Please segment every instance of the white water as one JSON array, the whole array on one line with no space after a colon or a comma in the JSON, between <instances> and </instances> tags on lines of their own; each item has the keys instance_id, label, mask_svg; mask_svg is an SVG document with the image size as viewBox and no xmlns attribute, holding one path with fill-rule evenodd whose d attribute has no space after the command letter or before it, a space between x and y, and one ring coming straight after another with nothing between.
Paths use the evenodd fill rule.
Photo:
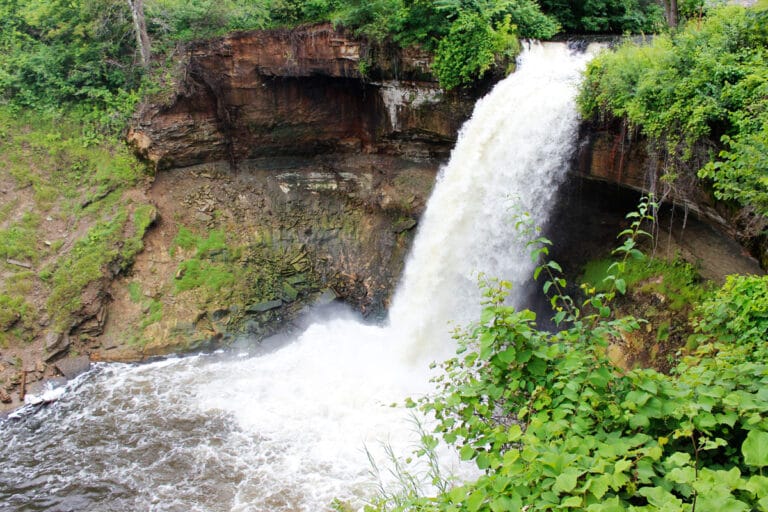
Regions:
<instances>
[{"instance_id":1,"label":"white water","mask_svg":"<svg viewBox=\"0 0 768 512\"><path fill-rule=\"evenodd\" d=\"M523 283L532 271L527 253L514 238L508 198L515 195L538 223L544 223L550 199L565 170L576 126L573 96L579 71L588 57L570 54L563 45L536 46L524 54L519 71L498 85L488 97L478 103L473 119L465 125L448 166L442 171L425 215L387 326L368 326L345 314L316 322L286 346L252 358L224 354L173 359L146 365L104 365L81 381L56 405L0 427L0 510L318 511L327 509L333 497L359 505L375 489L364 447L368 447L382 460L382 442L391 444L396 453L408 455L415 440L407 411L389 404L430 391L428 363L452 355L448 319L472 320L478 309L477 271Z\"/></svg>"}]
</instances>

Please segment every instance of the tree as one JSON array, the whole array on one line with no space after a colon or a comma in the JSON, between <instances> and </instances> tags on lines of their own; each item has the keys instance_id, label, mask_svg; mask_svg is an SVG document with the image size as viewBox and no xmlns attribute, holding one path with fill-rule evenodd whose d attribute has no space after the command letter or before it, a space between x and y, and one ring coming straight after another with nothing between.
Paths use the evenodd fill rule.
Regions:
<instances>
[{"instance_id":1,"label":"tree","mask_svg":"<svg viewBox=\"0 0 768 512\"><path fill-rule=\"evenodd\" d=\"M665 16L667 20L668 25L672 28L676 28L678 24L678 4L677 0L663 0L664 7L665 11Z\"/></svg>"},{"instance_id":2,"label":"tree","mask_svg":"<svg viewBox=\"0 0 768 512\"><path fill-rule=\"evenodd\" d=\"M142 65L146 67L149 65L151 54L150 40L148 35L144 12L143 0L126 0L130 8L133 21L135 35Z\"/></svg>"}]
</instances>

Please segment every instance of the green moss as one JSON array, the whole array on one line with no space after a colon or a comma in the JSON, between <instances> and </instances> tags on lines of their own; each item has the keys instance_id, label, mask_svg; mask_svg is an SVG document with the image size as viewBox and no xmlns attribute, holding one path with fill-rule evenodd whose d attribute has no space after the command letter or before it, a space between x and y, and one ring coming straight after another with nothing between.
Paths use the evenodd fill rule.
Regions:
<instances>
[{"instance_id":1,"label":"green moss","mask_svg":"<svg viewBox=\"0 0 768 512\"><path fill-rule=\"evenodd\" d=\"M0 331L4 331L8 330L19 321L26 316L29 305L21 298L8 295L4 293L0 293Z\"/></svg>"},{"instance_id":2,"label":"green moss","mask_svg":"<svg viewBox=\"0 0 768 512\"><path fill-rule=\"evenodd\" d=\"M143 329L150 325L158 322L162 320L163 316L163 306L161 302L157 300L153 299L147 305L148 312L141 322L141 328Z\"/></svg>"},{"instance_id":3,"label":"green moss","mask_svg":"<svg viewBox=\"0 0 768 512\"><path fill-rule=\"evenodd\" d=\"M34 262L38 261L39 253L36 244L37 237L36 233L40 223L40 215L33 212L26 212L19 222L13 224L8 228L0 231L0 259L13 259Z\"/></svg>"},{"instance_id":4,"label":"green moss","mask_svg":"<svg viewBox=\"0 0 768 512\"><path fill-rule=\"evenodd\" d=\"M15 209L17 205L18 201L17 199L11 199L3 202L5 203L0 206L0 223L5 222L10 216L10 215Z\"/></svg>"},{"instance_id":5,"label":"green moss","mask_svg":"<svg viewBox=\"0 0 768 512\"><path fill-rule=\"evenodd\" d=\"M70 315L78 310L81 306L81 292L90 283L101 278L104 274L104 269L107 264L118 258L119 254L118 244L121 238L123 226L127 217L126 211L121 210L110 220L99 223L92 227L84 237L77 241L71 251L59 261L52 275L52 290L48 300L48 308L51 313L55 328L62 329L68 327Z\"/></svg>"},{"instance_id":6,"label":"green moss","mask_svg":"<svg viewBox=\"0 0 768 512\"><path fill-rule=\"evenodd\" d=\"M696 304L704 297L707 287L702 282L694 266L680 259L676 259L671 262L655 258L644 258L639 260L631 259L627 260L625 272L622 276L630 290L645 293L659 293L668 300L668 307L675 311L679 311L691 304ZM604 281L613 260L605 259L591 261L585 267L581 281L585 283L599 291L609 291L610 282Z\"/></svg>"},{"instance_id":7,"label":"green moss","mask_svg":"<svg viewBox=\"0 0 768 512\"><path fill-rule=\"evenodd\" d=\"M172 251L182 248L193 255L179 264L174 284L176 293L194 292L200 307L227 307L233 304L243 306L239 311L245 311L245 305L280 299L292 301L318 287L317 279L311 269L310 259L300 246L278 247L266 243L268 231L264 229L258 237L259 243L237 245L228 243L223 231L210 231L204 237L183 226L174 240ZM237 313L232 321L236 323L243 313Z\"/></svg>"},{"instance_id":8,"label":"green moss","mask_svg":"<svg viewBox=\"0 0 768 512\"><path fill-rule=\"evenodd\" d=\"M136 280L128 284L128 293L130 298L133 303L140 303L142 299L142 294L141 285Z\"/></svg>"},{"instance_id":9,"label":"green moss","mask_svg":"<svg viewBox=\"0 0 768 512\"><path fill-rule=\"evenodd\" d=\"M132 232L125 238L121 252L122 264L123 268L127 268L133 261L136 255L143 250L143 239L147 230L151 225L156 217L156 210L154 206L150 205L140 205L135 209L132 219Z\"/></svg>"},{"instance_id":10,"label":"green moss","mask_svg":"<svg viewBox=\"0 0 768 512\"><path fill-rule=\"evenodd\" d=\"M117 200L121 189L135 184L143 177L144 169L118 137L100 137L96 140L89 136L94 130L92 124L75 114L18 112L7 108L0 108L0 132L7 134L0 142L7 171L23 187L32 186L37 209L62 208L71 215L98 212L103 205L112 206ZM82 207L84 193L90 204L84 211Z\"/></svg>"},{"instance_id":11,"label":"green moss","mask_svg":"<svg viewBox=\"0 0 768 512\"><path fill-rule=\"evenodd\" d=\"M217 263L194 258L183 262L179 265L179 272L180 278L176 280L175 287L178 292L204 287L213 292L223 290L232 286L235 280L234 273L230 271L229 266L225 263Z\"/></svg>"}]
</instances>

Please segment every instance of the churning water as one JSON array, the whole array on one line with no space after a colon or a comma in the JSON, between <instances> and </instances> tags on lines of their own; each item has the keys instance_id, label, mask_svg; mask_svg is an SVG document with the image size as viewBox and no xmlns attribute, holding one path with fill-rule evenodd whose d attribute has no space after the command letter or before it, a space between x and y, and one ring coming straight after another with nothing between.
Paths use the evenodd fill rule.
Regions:
<instances>
[{"instance_id":1,"label":"churning water","mask_svg":"<svg viewBox=\"0 0 768 512\"><path fill-rule=\"evenodd\" d=\"M0 424L0 510L113 511L326 511L334 497L358 507L376 489L365 447L382 461L383 446L388 443L395 452L408 456L417 437L407 411L390 405L430 391L428 363L453 354L448 322L465 323L479 312L478 271L524 284L533 268L526 250L515 237L509 197L539 224L545 223L549 203L565 171L578 124L573 99L580 71L589 57L571 53L563 44L532 45L522 56L519 69L477 104L473 117L465 124L448 165L441 171L392 307L388 326L363 325L348 313L317 321L293 341L252 357L225 353L170 359L144 365L104 364L72 383L63 398L47 408L31 411Z\"/></svg>"}]
</instances>

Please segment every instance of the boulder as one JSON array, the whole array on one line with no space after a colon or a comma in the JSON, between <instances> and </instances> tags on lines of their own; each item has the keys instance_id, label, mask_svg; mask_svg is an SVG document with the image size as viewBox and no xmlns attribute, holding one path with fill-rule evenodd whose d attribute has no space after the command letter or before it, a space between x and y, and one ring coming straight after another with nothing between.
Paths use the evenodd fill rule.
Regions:
<instances>
[{"instance_id":1,"label":"boulder","mask_svg":"<svg viewBox=\"0 0 768 512\"><path fill-rule=\"evenodd\" d=\"M45 340L46 362L48 362L54 359L58 356L63 353L69 348L70 344L69 338L66 334L53 332L49 332L46 336Z\"/></svg>"},{"instance_id":2,"label":"boulder","mask_svg":"<svg viewBox=\"0 0 768 512\"><path fill-rule=\"evenodd\" d=\"M56 362L55 366L67 379L71 379L89 370L90 368L90 360L88 356L80 356L72 358L66 358Z\"/></svg>"},{"instance_id":3,"label":"boulder","mask_svg":"<svg viewBox=\"0 0 768 512\"><path fill-rule=\"evenodd\" d=\"M248 306L245 308L246 312L251 313L259 313L268 311L279 307L283 304L282 300L278 299L277 300L273 300L259 303Z\"/></svg>"}]
</instances>

